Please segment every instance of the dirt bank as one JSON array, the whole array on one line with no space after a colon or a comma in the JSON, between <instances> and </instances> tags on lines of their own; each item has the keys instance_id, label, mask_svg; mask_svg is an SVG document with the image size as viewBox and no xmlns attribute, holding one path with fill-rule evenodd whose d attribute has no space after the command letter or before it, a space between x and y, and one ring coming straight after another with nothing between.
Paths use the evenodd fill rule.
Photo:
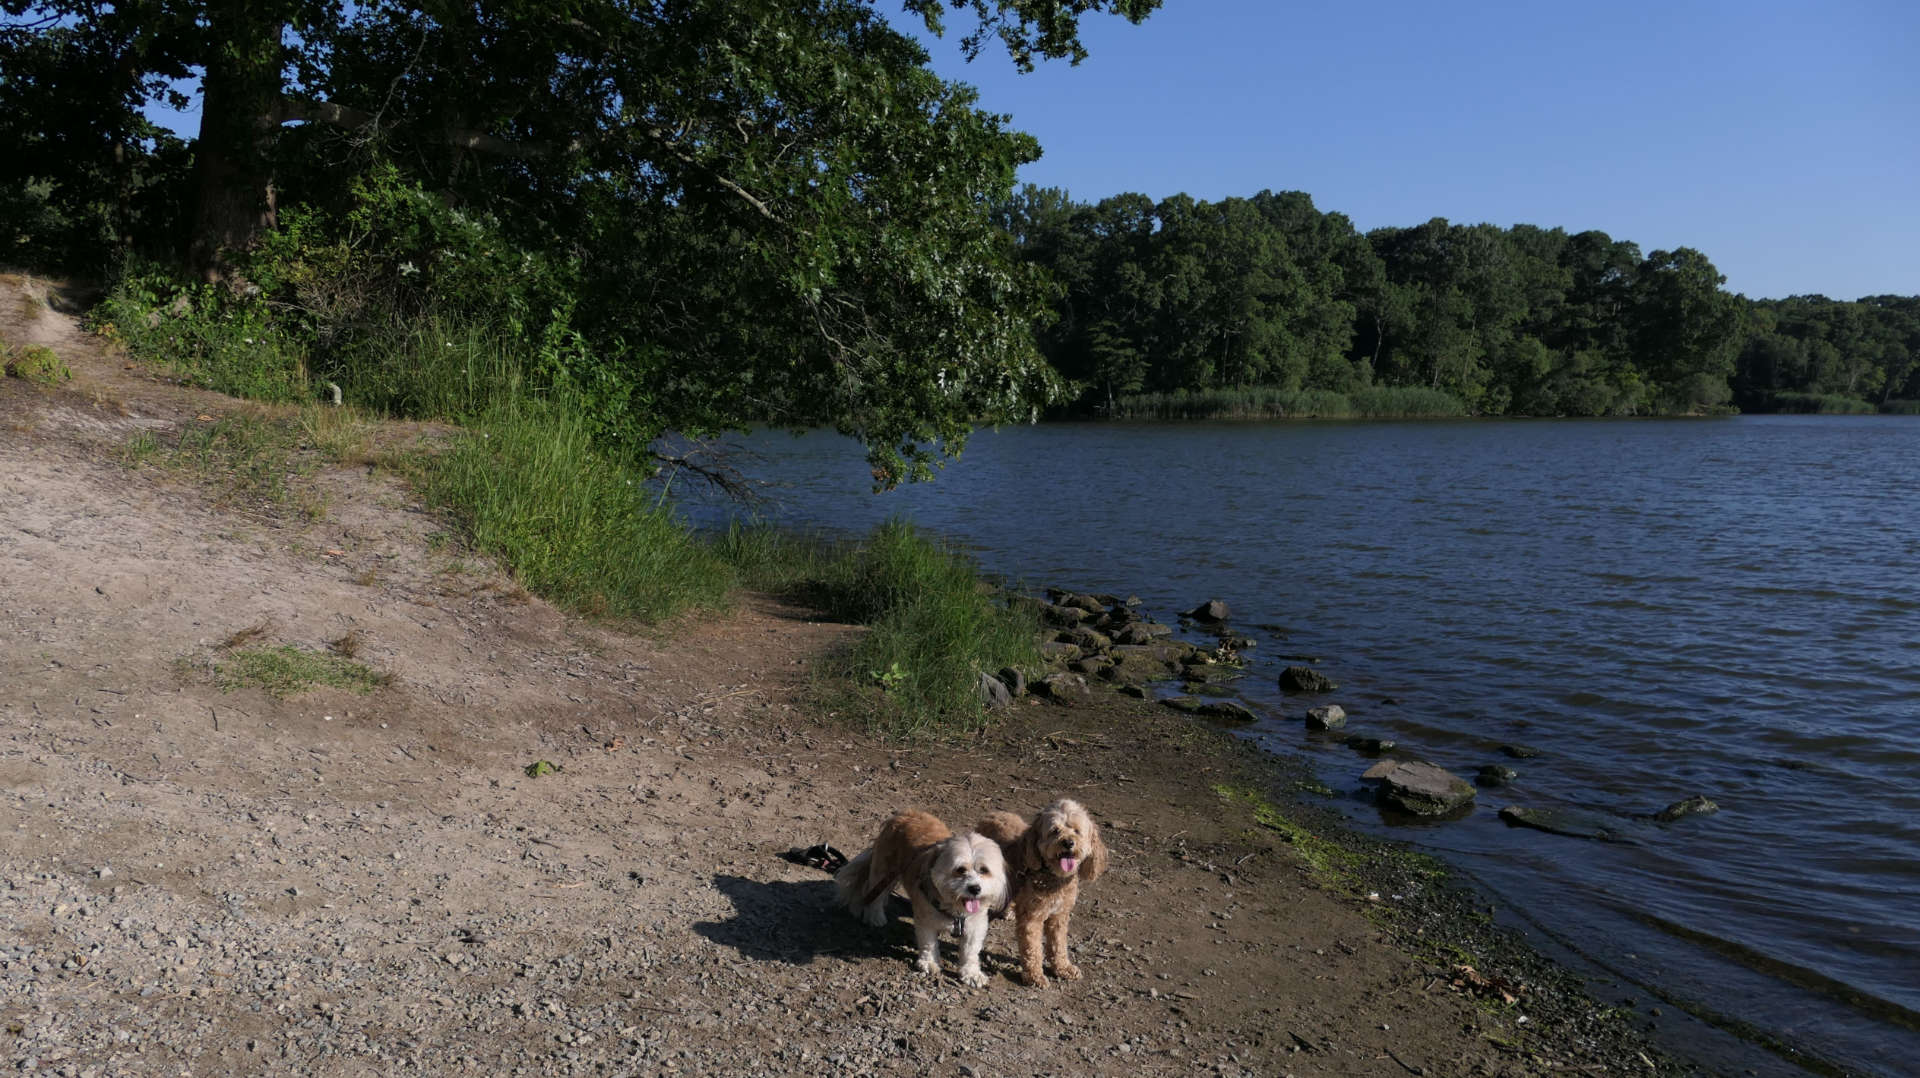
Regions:
<instances>
[{"instance_id":1,"label":"dirt bank","mask_svg":"<svg viewBox=\"0 0 1920 1078\"><path fill-rule=\"evenodd\" d=\"M63 389L0 381L0 1050L10 1067L68 1075L155 1074L615 1073L1500 1075L1682 1072L1638 1041L1625 1021L1525 969L1481 969L1516 990L1516 1004L1471 985L1439 945L1423 956L1395 945L1375 902L1324 884L1289 833L1258 822L1258 802L1220 789L1284 797L1287 771L1225 736L1120 696L1082 711L1024 702L991 736L965 746L901 747L871 741L806 708L805 664L857 631L765 597L744 597L735 611L635 636L564 617L456 543L399 482L363 467L325 467L294 479L307 496L279 505L143 462L125 446L142 431L166 434L246 407L127 368L58 312L20 303L0 295L0 338L50 344L76 373ZM780 858L790 848L827 840L852 852L891 808L924 806L958 823L996 807L1028 812L1060 794L1085 801L1106 829L1114 868L1084 894L1073 927L1085 980L1035 991L1016 982L1011 927L990 933L985 990L914 973L906 921L876 932L829 908L828 877ZM256 687L219 688L230 640L249 633L248 647L286 645L318 654L340 641L387 682L366 694L326 687L279 699ZM1410 891L1433 880L1383 860Z\"/></svg>"}]
</instances>

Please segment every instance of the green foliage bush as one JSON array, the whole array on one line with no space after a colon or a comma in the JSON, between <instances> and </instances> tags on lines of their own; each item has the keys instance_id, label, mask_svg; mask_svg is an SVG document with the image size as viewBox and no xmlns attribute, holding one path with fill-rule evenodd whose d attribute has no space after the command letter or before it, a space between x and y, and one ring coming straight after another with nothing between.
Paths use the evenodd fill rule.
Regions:
<instances>
[{"instance_id":1,"label":"green foliage bush","mask_svg":"<svg viewBox=\"0 0 1920 1078\"><path fill-rule=\"evenodd\" d=\"M0 348L0 373L45 386L53 386L72 379L71 369L51 349L37 344L18 348Z\"/></svg>"},{"instance_id":2,"label":"green foliage bush","mask_svg":"<svg viewBox=\"0 0 1920 1078\"><path fill-rule=\"evenodd\" d=\"M191 283L158 264L134 259L104 301L89 314L90 326L123 342L134 357L160 365L191 385L256 400L282 403L311 397L306 343L277 319L262 296L209 285Z\"/></svg>"}]
</instances>

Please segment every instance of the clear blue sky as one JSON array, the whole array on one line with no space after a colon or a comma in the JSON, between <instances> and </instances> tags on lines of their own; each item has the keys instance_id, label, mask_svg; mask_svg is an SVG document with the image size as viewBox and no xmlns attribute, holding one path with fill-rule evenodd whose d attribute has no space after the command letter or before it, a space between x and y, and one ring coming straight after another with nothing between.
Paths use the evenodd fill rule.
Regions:
<instances>
[{"instance_id":1,"label":"clear blue sky","mask_svg":"<svg viewBox=\"0 0 1920 1078\"><path fill-rule=\"evenodd\" d=\"M1920 294L1920 0L1510 2L1365 0L1309 4L1272 0L1170 0L1140 27L1103 15L1082 25L1091 57L1077 68L1058 61L1020 75L1000 50L964 63L954 35L929 44L939 73L979 87L983 104L1039 138L1046 154L1020 177L1092 201L1124 191L1214 199L1271 189L1308 191L1320 208L1345 213L1363 230L1430 219L1602 230L1651 250L1688 245L1707 253L1735 291L1757 298L1816 292L1846 300L1874 294ZM191 115L161 120L193 128L198 100ZM880 10L897 15L894 0L876 0Z\"/></svg>"},{"instance_id":2,"label":"clear blue sky","mask_svg":"<svg viewBox=\"0 0 1920 1078\"><path fill-rule=\"evenodd\" d=\"M1077 68L1057 62L1020 76L1001 51L965 64L954 39L931 43L937 71L979 87L984 105L1040 138L1046 157L1021 171L1022 181L1064 188L1086 202L1124 191L1214 199L1268 189L1308 191L1321 209L1346 213L1361 230L1444 217L1456 222L1596 228L1651 250L1685 245L1704 251L1727 278L1727 287L1755 298L1817 292L1844 299L1883 293L1920 294L1920 0L1838 0L1723 2L1487 3L1384 0L1307 4L1270 0L1170 0L1141 26L1102 16L1082 26L1091 57Z\"/></svg>"}]
</instances>

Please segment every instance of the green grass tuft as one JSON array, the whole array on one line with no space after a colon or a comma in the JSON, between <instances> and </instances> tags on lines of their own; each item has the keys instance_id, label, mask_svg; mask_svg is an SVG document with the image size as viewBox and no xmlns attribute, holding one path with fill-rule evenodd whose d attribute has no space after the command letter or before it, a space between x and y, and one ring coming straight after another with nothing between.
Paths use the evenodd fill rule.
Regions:
<instances>
[{"instance_id":1,"label":"green grass tuft","mask_svg":"<svg viewBox=\"0 0 1920 1078\"><path fill-rule=\"evenodd\" d=\"M860 543L836 542L760 528L733 528L715 541L715 549L735 567L746 584L813 606L836 618L869 626L869 631L849 650L828 660L823 671L837 682L831 704L865 722L872 731L898 737L947 737L976 732L990 721L977 695L978 676L1012 666L1034 670L1040 663L1036 642L1039 626L1031 612L1010 607L997 591L984 585L971 558L924 535L903 520L881 524Z\"/></svg>"},{"instance_id":2,"label":"green grass tuft","mask_svg":"<svg viewBox=\"0 0 1920 1078\"><path fill-rule=\"evenodd\" d=\"M145 430L129 439L120 449L120 460L130 468L149 463L191 477L216 489L222 498L274 509L292 509L313 520L325 514L325 498L302 481L317 464L297 424L254 413L239 413L184 427L169 442Z\"/></svg>"},{"instance_id":3,"label":"green grass tuft","mask_svg":"<svg viewBox=\"0 0 1920 1078\"><path fill-rule=\"evenodd\" d=\"M476 421L442 453L421 459L419 478L429 498L452 513L476 548L498 557L527 588L570 610L593 616L657 621L693 607L723 607L735 577L730 569L711 549L695 540L680 520L647 489L645 471L613 459L594 446L588 421L564 402L526 400L498 407Z\"/></svg>"},{"instance_id":4,"label":"green grass tuft","mask_svg":"<svg viewBox=\"0 0 1920 1078\"><path fill-rule=\"evenodd\" d=\"M868 633L835 664L836 672L856 687L854 709L876 730L896 737L949 736L977 731L989 720L977 694L980 673L996 673L1005 666L1038 667L1037 623L1029 613L1012 609L980 580L975 564L959 552L926 538L905 522L891 521L876 528L863 544L835 563L824 584L828 608L840 616L870 625Z\"/></svg>"},{"instance_id":5,"label":"green grass tuft","mask_svg":"<svg viewBox=\"0 0 1920 1078\"><path fill-rule=\"evenodd\" d=\"M305 651L285 645L276 647L234 651L227 660L213 665L216 682L224 692L250 686L260 687L274 697L283 699L322 685L368 693L391 682L391 676L378 673L363 665L338 655Z\"/></svg>"},{"instance_id":6,"label":"green grass tuft","mask_svg":"<svg viewBox=\"0 0 1920 1078\"><path fill-rule=\"evenodd\" d=\"M6 376L17 377L35 384L51 387L72 379L71 369L48 347L37 345L30 345L15 349L8 349L0 353L0 365Z\"/></svg>"}]
</instances>

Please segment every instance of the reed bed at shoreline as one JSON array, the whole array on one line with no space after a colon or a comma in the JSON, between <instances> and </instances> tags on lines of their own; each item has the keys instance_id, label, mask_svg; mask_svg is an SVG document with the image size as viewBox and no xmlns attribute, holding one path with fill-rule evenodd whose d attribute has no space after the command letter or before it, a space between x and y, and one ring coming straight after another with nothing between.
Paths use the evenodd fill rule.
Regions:
<instances>
[{"instance_id":1,"label":"reed bed at shoreline","mask_svg":"<svg viewBox=\"0 0 1920 1078\"><path fill-rule=\"evenodd\" d=\"M1302 418L1439 418L1462 417L1471 413L1463 403L1445 392L1417 387L1373 387L1348 393L1323 390L1268 387L1243 387L1206 390L1137 394L1117 397L1108 417L1118 419L1188 420Z\"/></svg>"}]
</instances>

